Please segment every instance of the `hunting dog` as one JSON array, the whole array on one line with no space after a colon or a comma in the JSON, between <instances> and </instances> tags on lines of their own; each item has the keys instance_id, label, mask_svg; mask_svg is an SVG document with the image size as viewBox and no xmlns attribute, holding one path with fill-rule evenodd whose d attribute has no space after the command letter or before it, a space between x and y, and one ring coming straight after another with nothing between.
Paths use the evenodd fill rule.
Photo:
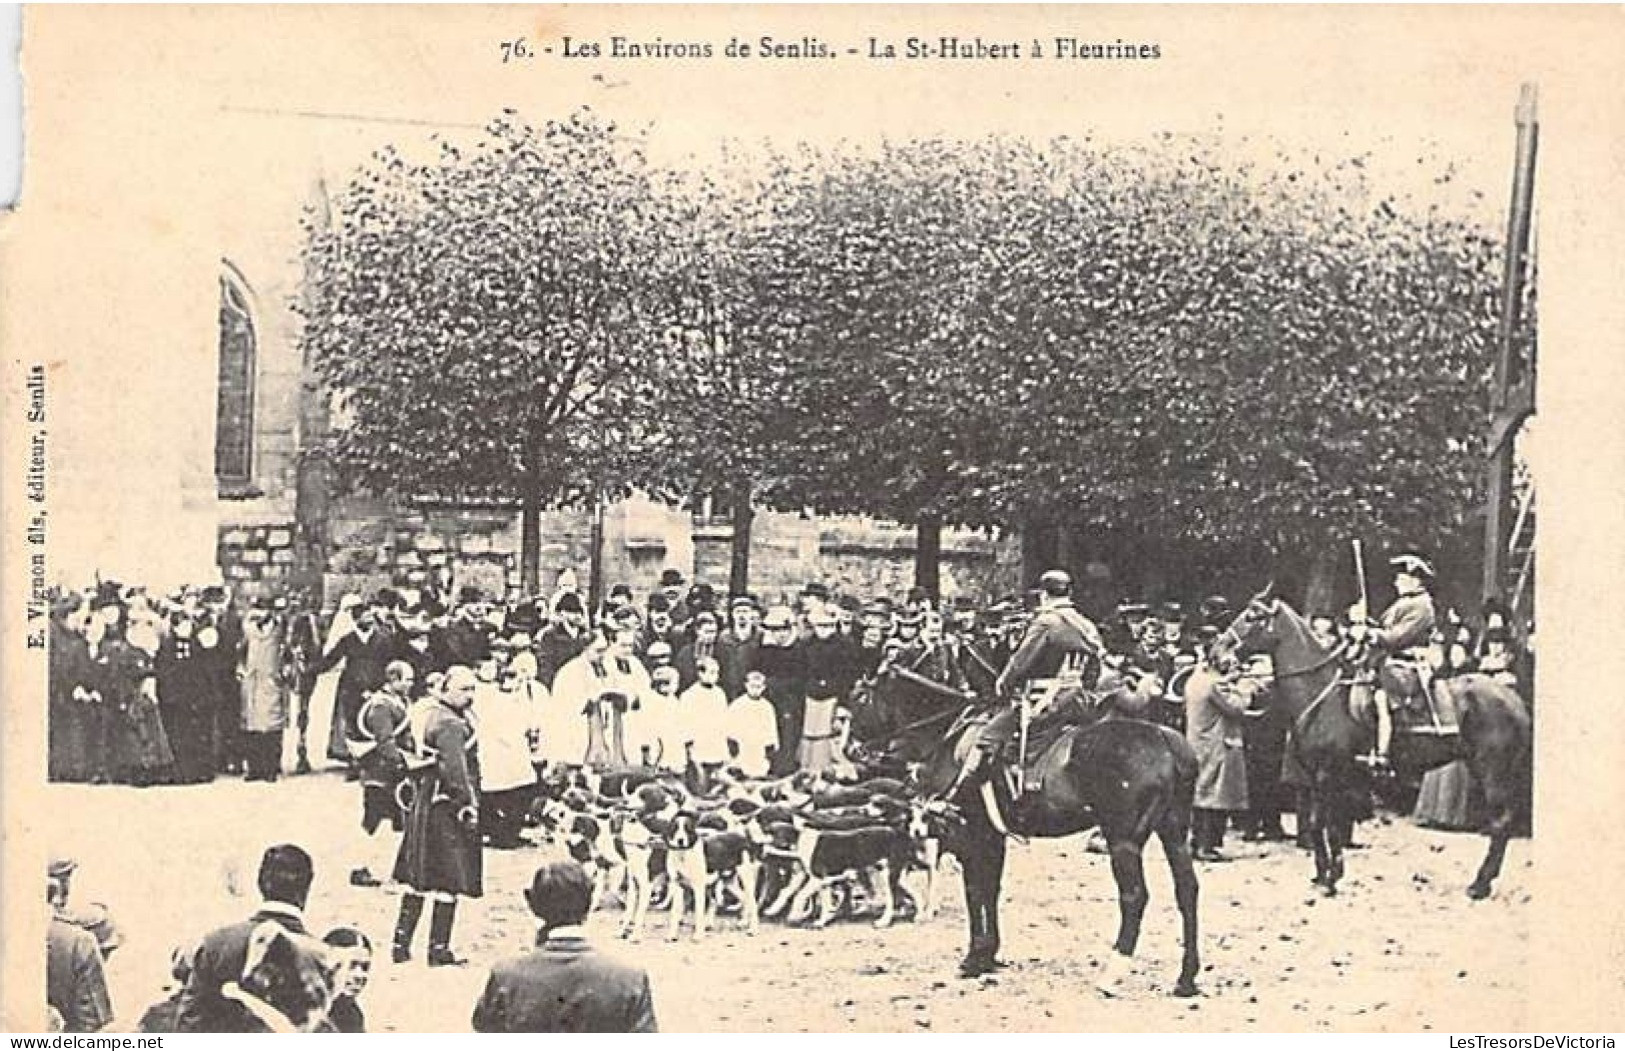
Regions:
<instances>
[{"instance_id":1,"label":"hunting dog","mask_svg":"<svg viewBox=\"0 0 1625 1051\"><path fill-rule=\"evenodd\" d=\"M760 869L756 846L747 832L736 829L709 831L702 828L700 817L692 811L682 811L672 820L666 842L667 848L665 868L670 884L670 940L678 940L687 903L693 902L695 937L707 932L715 912L715 899L730 882L735 883L740 900L746 933L754 936L758 929L757 887Z\"/></svg>"}]
</instances>

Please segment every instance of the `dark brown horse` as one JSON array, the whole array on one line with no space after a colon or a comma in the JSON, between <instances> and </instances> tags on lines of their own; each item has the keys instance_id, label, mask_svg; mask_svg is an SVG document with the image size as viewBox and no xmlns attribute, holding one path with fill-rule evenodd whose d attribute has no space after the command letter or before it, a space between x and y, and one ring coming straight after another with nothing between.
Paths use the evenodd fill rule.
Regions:
<instances>
[{"instance_id":1,"label":"dark brown horse","mask_svg":"<svg viewBox=\"0 0 1625 1051\"><path fill-rule=\"evenodd\" d=\"M1182 919L1183 959L1174 994L1194 996L1199 965L1198 884L1188 844L1196 769L1195 756L1182 736L1148 722L1112 717L1058 729L1045 744L1041 788L1019 806L1013 806L1003 777L991 779L1001 810L1018 834L1059 838L1099 827L1108 843L1120 907L1119 932L1097 987L1109 995L1130 964L1149 897L1143 869L1143 848L1153 832L1159 837L1172 874L1175 898ZM923 794L937 798L954 782L969 735L978 732L986 716L972 699L941 687L925 687L894 675L885 675L855 703L853 731L866 755L882 763L906 762ZM963 805L942 827L943 847L961 859L970 943L960 973L974 977L999 967L999 903L1007 844L979 800Z\"/></svg>"},{"instance_id":2,"label":"dark brown horse","mask_svg":"<svg viewBox=\"0 0 1625 1051\"><path fill-rule=\"evenodd\" d=\"M1356 816L1369 804L1369 776L1357 759L1372 747L1376 723L1371 712L1355 712L1348 703L1351 680L1336 651L1317 641L1303 617L1267 590L1252 600L1214 644L1210 658L1224 664L1245 653L1269 652L1275 664L1274 703L1284 705L1292 726L1287 748L1309 778L1307 825L1315 859L1315 884L1328 896L1333 894L1344 870L1342 855ZM1413 775L1458 759L1464 761L1484 793L1488 817L1484 831L1489 838L1488 852L1467 892L1474 900L1487 897L1502 865L1508 841L1522 813L1530 753L1531 721L1523 701L1514 691L1486 675L1470 674L1449 679L1458 705L1459 734L1409 734L1395 730L1391 760L1397 771Z\"/></svg>"}]
</instances>

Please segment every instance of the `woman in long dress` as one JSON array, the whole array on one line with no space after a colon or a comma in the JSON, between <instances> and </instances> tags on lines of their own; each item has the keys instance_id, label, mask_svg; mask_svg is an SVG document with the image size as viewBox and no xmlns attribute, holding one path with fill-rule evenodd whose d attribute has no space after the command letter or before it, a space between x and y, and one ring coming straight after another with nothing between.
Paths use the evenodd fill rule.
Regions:
<instances>
[{"instance_id":1,"label":"woman in long dress","mask_svg":"<svg viewBox=\"0 0 1625 1051\"><path fill-rule=\"evenodd\" d=\"M1478 787L1465 761L1457 760L1427 772L1422 777L1412 817L1418 824L1435 829L1459 831L1477 830ZM1473 662L1466 646L1453 639L1447 641L1440 632L1436 632L1430 648L1430 659L1434 662L1437 680L1445 680L1459 672L1471 670Z\"/></svg>"}]
</instances>

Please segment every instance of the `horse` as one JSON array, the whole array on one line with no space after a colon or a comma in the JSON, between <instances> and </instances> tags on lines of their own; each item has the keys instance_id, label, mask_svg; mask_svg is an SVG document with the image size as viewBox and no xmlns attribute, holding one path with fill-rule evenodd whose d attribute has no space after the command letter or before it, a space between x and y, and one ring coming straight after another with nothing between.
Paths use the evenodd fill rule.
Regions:
<instances>
[{"instance_id":1,"label":"horse","mask_svg":"<svg viewBox=\"0 0 1625 1051\"><path fill-rule=\"evenodd\" d=\"M1182 922L1183 955L1174 995L1196 996L1199 965L1198 882L1188 847L1197 762L1184 737L1149 722L1111 716L1061 728L1044 748L1041 779L1036 794L1014 807L1004 778L995 774L989 785L1015 833L1055 839L1099 827L1108 845L1118 894L1120 923L1097 988L1108 996L1129 969L1149 897L1143 870L1143 848L1153 832L1159 838L1173 878L1175 898ZM880 764L905 760L921 793L939 799L956 779L964 749L972 745L988 715L974 697L894 670L880 676L854 703L853 730L866 757ZM1000 968L999 907L1007 840L981 804L954 808L942 827L943 849L961 860L970 941L959 973L972 978Z\"/></svg>"},{"instance_id":2,"label":"horse","mask_svg":"<svg viewBox=\"0 0 1625 1051\"><path fill-rule=\"evenodd\" d=\"M1292 725L1287 745L1289 757L1300 765L1309 782L1306 824L1317 870L1313 882L1324 896L1333 896L1345 869L1342 857L1357 813L1369 804L1369 779L1357 758L1371 747L1375 727L1374 712L1356 712L1349 703L1350 680L1344 674L1342 647L1329 648L1314 637L1304 617L1272 593L1273 584L1251 600L1213 644L1209 659L1223 666L1245 653L1269 652L1275 664L1273 702L1284 706ZM1501 869L1508 842L1521 817L1530 751L1531 719L1522 699L1510 688L1488 676L1474 673L1450 678L1459 714L1459 734L1394 734L1391 762L1400 773L1417 774L1458 759L1463 760L1483 790L1489 816L1484 829L1489 841L1486 854L1466 894L1476 901L1488 896Z\"/></svg>"}]
</instances>

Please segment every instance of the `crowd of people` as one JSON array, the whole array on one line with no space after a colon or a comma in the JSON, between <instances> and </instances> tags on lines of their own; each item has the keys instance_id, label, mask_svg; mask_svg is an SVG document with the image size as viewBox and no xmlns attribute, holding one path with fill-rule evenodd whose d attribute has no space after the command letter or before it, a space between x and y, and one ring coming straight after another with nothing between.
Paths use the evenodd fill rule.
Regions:
<instances>
[{"instance_id":1,"label":"crowd of people","mask_svg":"<svg viewBox=\"0 0 1625 1051\"><path fill-rule=\"evenodd\" d=\"M450 948L458 900L483 894L482 851L526 846L550 770L649 771L679 778L696 793L716 780L854 776L851 701L880 677L898 669L970 698L1006 694L1005 675L1038 620L1070 605L1065 589L977 605L962 600L939 605L922 591L861 601L810 582L798 595L770 604L749 593L724 598L668 569L659 589L636 602L631 587L612 587L592 613L568 576L548 599L497 602L469 588L452 597L415 587L344 596L327 621L288 599L261 600L239 615L224 588L189 589L156 601L139 589L104 584L58 602L51 650L51 770L53 779L188 784L233 771L250 780L276 780L293 723L308 724L311 700L324 676L335 678L327 757L341 762L359 785L362 834L348 880L360 888L393 880L403 887L391 959L411 960L416 929L430 915L426 960L432 967L464 963ZM1270 716L1268 658L1225 673L1226 690L1185 690L1233 616L1232 604L1221 595L1194 604L1124 602L1098 625L1085 620L1101 673L1135 686L1126 693L1129 715L1166 723L1186 732L1201 764L1192 845L1202 861L1223 861L1222 842L1229 824L1251 838L1285 837L1280 818L1294 803L1281 784L1282 725ZM176 1001L154 1010L153 1026L266 1025L242 1000L199 1008L199 984L216 1000L261 958L301 959L308 855L299 873L262 885L267 913L176 961ZM1518 685L1531 659L1492 604L1476 634L1451 611L1434 618L1420 647L1440 677L1475 669ZM324 952L348 961L321 981L350 990L323 1009L324 1026L361 1025L354 995L372 964L367 936L350 928L335 929ZM1472 787L1458 764L1427 775L1418 817L1446 827L1467 827ZM572 899L573 875L539 872L532 905L562 940L579 936L554 899ZM1363 611L1315 615L1311 625L1329 647L1359 640L1369 630ZM105 1024L105 993L52 1000L71 1031ZM52 952L88 972L85 940L53 924ZM476 1026L515 1008L483 1001ZM299 868L291 846L267 868ZM627 1024L653 1028L652 1006Z\"/></svg>"}]
</instances>

